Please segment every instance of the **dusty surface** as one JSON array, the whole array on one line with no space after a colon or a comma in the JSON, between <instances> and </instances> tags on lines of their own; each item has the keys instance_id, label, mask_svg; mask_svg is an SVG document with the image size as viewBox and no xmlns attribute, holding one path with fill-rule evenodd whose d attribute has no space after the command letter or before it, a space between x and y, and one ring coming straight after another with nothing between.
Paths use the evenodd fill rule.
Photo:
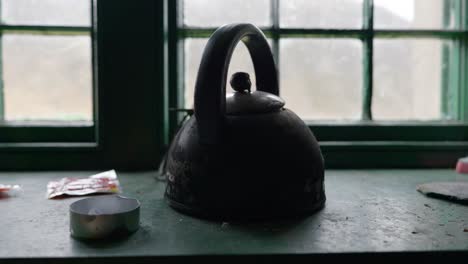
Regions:
<instances>
[{"instance_id":1,"label":"dusty surface","mask_svg":"<svg viewBox=\"0 0 468 264\"><path fill-rule=\"evenodd\" d=\"M416 191L417 184L433 181L467 181L468 176L457 174L450 170L375 170L349 171L326 171L326 184L327 203L323 210L309 217L295 220L268 223L244 224L216 222L201 220L180 214L168 208L163 198L164 182L154 180L155 172L118 173L125 195L139 199L141 203L141 229L128 238L103 242L85 242L75 240L69 236L68 205L79 198L49 200L45 199L46 185L49 180L68 176L85 177L95 172L64 172L0 173L0 183L23 185L24 191L20 196L0 199L0 258L29 257L155 256L214 254L284 254L344 252L442 251L447 250L468 250L468 207L428 197Z\"/></svg>"}]
</instances>

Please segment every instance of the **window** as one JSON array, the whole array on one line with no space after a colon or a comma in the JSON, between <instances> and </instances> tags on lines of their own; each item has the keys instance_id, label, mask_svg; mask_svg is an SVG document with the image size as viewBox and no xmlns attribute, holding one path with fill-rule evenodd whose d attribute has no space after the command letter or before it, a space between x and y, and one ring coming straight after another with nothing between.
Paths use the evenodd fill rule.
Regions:
<instances>
[{"instance_id":1,"label":"window","mask_svg":"<svg viewBox=\"0 0 468 264\"><path fill-rule=\"evenodd\" d=\"M0 142L44 142L59 141L90 142L94 140L93 123L92 41L91 18L91 1L73 0L62 1L50 0L43 1L25 0L2 0L0 4L1 30L1 64L0 77L2 81L0 88L0 125L1 131Z\"/></svg>"},{"instance_id":2,"label":"window","mask_svg":"<svg viewBox=\"0 0 468 264\"><path fill-rule=\"evenodd\" d=\"M286 101L286 106L294 111L306 121L319 139L327 162L330 167L395 166L399 167L424 166L452 166L455 158L467 154L468 130L468 86L466 82L466 2L461 0L336 0L330 1L308 0L264 0L248 1L232 0L226 1L184 0L173 6L172 24L179 29L177 35L178 47L170 53L179 55L172 71L178 71L180 83L172 79L171 85L179 87L171 96L171 105L180 108L191 108L194 84L202 51L211 33L222 24L236 22L249 22L259 26L270 40L277 64L281 83L280 94ZM248 71L252 76L253 69L246 48L241 44L236 48L229 74L239 70Z\"/></svg>"},{"instance_id":3,"label":"window","mask_svg":"<svg viewBox=\"0 0 468 264\"><path fill-rule=\"evenodd\" d=\"M156 168L165 143L165 113L167 106L164 99L165 83L164 26L165 10L163 1L148 1L56 0L0 0L1 13L0 34L1 38L0 75L3 81L0 90L0 169L110 169Z\"/></svg>"},{"instance_id":4,"label":"window","mask_svg":"<svg viewBox=\"0 0 468 264\"><path fill-rule=\"evenodd\" d=\"M320 141L327 167L451 167L456 159L468 153L467 87L466 74L467 47L466 2L459 0L404 1L360 0L307 1L303 0L228 0L224 1L182 0L146 1L62 0L35 1L1 0L1 76L4 82L1 87L0 169L145 169L156 168L168 142L183 114L169 108L191 108L191 91L203 45L214 30L225 22L251 22L261 27L268 37L279 68L281 83L281 94L286 100L287 106L304 118ZM15 110L9 108L11 77L26 68L12 65L12 56L27 57L22 65L31 66L35 55L47 57L50 63L56 58L85 58L91 72L74 76L72 86L81 81L90 93L77 110L71 105L62 105L63 112L53 110L40 115L40 111L25 103ZM45 45L52 42L53 47L64 47L64 41L91 51L80 57L79 52L38 54L35 50L17 51L20 47L50 51ZM238 46L230 71L251 69L250 61L243 46ZM57 59L54 68L40 67L36 73L43 72L44 86L64 77L57 73L69 66L57 66ZM71 4L75 10L64 21L60 20L61 11L53 15L56 6ZM14 20L6 14L8 5L26 5L20 9L23 19ZM23 71L16 86L25 89L34 72ZM89 19L79 20L78 5L84 4L90 14ZM403 6L400 16L385 17ZM420 17L403 23L401 17L412 18ZM46 13L39 6L48 4ZM84 41L67 41L80 38Z\"/></svg>"}]
</instances>

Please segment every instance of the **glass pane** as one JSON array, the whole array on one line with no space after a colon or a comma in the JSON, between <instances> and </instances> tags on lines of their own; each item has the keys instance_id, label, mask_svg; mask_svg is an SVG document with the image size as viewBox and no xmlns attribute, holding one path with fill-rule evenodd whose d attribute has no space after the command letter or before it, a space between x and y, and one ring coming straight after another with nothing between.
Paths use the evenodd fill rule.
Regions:
<instances>
[{"instance_id":1,"label":"glass pane","mask_svg":"<svg viewBox=\"0 0 468 264\"><path fill-rule=\"evenodd\" d=\"M374 0L375 28L386 29L447 29L456 27L455 26L454 8L457 1L459 4L461 0ZM444 13L446 13L445 17L444 19Z\"/></svg>"},{"instance_id":2,"label":"glass pane","mask_svg":"<svg viewBox=\"0 0 468 264\"><path fill-rule=\"evenodd\" d=\"M361 28L362 24L362 20L363 0L329 0L325 1L321 0L280 0L280 23L281 27L303 28Z\"/></svg>"},{"instance_id":3,"label":"glass pane","mask_svg":"<svg viewBox=\"0 0 468 264\"><path fill-rule=\"evenodd\" d=\"M16 35L3 35L3 66L4 82L5 120L92 120L92 90L91 55L91 40L89 36L54 36Z\"/></svg>"},{"instance_id":4,"label":"glass pane","mask_svg":"<svg viewBox=\"0 0 468 264\"><path fill-rule=\"evenodd\" d=\"M188 26L201 27L218 27L224 24L239 22L244 23L252 23L257 26L261 27L270 25L270 0L224 0L220 1L206 0L184 0L184 24Z\"/></svg>"},{"instance_id":5,"label":"glass pane","mask_svg":"<svg viewBox=\"0 0 468 264\"><path fill-rule=\"evenodd\" d=\"M334 120L359 119L361 114L362 88L362 41L351 39L285 39L280 41L281 97L286 100L286 107L294 111L303 119L318 120Z\"/></svg>"},{"instance_id":6,"label":"glass pane","mask_svg":"<svg viewBox=\"0 0 468 264\"><path fill-rule=\"evenodd\" d=\"M379 120L427 120L442 119L441 107L442 95L441 87L442 81L442 73L443 67L449 67L443 63L443 44L449 45L450 43L442 40L434 39L376 39L374 43L374 81L373 104L372 110L374 119Z\"/></svg>"},{"instance_id":7,"label":"glass pane","mask_svg":"<svg viewBox=\"0 0 468 264\"><path fill-rule=\"evenodd\" d=\"M91 26L91 0L2 0L2 22L9 24L44 25L86 26Z\"/></svg>"},{"instance_id":8,"label":"glass pane","mask_svg":"<svg viewBox=\"0 0 468 264\"><path fill-rule=\"evenodd\" d=\"M185 39L185 108L193 108L195 84L201 59L203 51L208 40L206 39ZM234 92L228 83L230 78L234 73L239 71L248 72L250 76L252 84L252 90L256 89L254 69L248 50L243 43L239 43L236 48L233 54L228 72L227 85L226 83L227 93L231 93Z\"/></svg>"}]
</instances>

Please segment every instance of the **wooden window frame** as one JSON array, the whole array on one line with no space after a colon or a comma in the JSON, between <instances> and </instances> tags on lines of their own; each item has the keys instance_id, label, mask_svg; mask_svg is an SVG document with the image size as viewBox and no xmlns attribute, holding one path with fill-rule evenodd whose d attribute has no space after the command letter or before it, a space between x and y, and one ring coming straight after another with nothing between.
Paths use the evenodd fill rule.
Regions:
<instances>
[{"instance_id":1,"label":"wooden window frame","mask_svg":"<svg viewBox=\"0 0 468 264\"><path fill-rule=\"evenodd\" d=\"M177 30L181 27L181 0L149 0L135 1L129 0L115 1L93 0L93 21L92 25L94 96L94 126L80 124L64 127L54 124L38 124L34 126L19 124L11 124L0 128L0 170L73 169L155 169L167 148L170 136L176 132L183 114L169 109L183 107L183 39L194 32ZM308 122L309 126L319 139L327 168L416 168L453 167L457 159L468 154L468 124L464 122L414 122L402 123L362 121L352 123ZM459 20L463 27L456 31L442 32L435 30L412 30L412 36L425 37L451 38L453 34L464 34L457 44L460 50L457 63L459 70L451 73L459 84L454 92L459 101L446 107L459 114L460 120L467 121L468 113L466 100L468 83L466 62L468 58L466 4L463 4ZM361 39L362 30L303 31L296 29L288 29L291 34L312 34L316 36L323 34L352 35ZM398 34L402 37L410 31L377 31L373 34ZM267 35L274 38L274 34L283 34L282 29L278 31L266 31ZM209 36L214 29L204 29L197 32ZM365 5L372 5L372 0L365 0ZM278 4L278 0L272 0L272 4ZM368 98L362 105L368 104Z\"/></svg>"},{"instance_id":2,"label":"wooden window frame","mask_svg":"<svg viewBox=\"0 0 468 264\"><path fill-rule=\"evenodd\" d=\"M70 34L91 31L92 37L93 87L94 126L87 123L47 123L41 122L31 123L9 122L0 127L0 169L5 170L60 169L66 170L75 169L143 169L156 168L167 143L167 117L167 106L165 98L166 84L166 70L165 11L165 1L135 1L129 0L117 1L91 0L92 4L92 27L51 27L4 25L0 27L1 33L10 31L35 34Z\"/></svg>"}]
</instances>

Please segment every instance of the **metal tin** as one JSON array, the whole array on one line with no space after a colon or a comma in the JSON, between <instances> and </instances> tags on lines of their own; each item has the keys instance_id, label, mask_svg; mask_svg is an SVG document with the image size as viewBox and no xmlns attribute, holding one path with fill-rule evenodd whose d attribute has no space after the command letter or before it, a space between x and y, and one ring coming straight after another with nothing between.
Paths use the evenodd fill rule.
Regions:
<instances>
[{"instance_id":1,"label":"metal tin","mask_svg":"<svg viewBox=\"0 0 468 264\"><path fill-rule=\"evenodd\" d=\"M139 229L140 208L140 204L138 200L117 195L110 196L101 196L88 198L77 201L70 205L70 232L73 237L87 239L101 239L109 236L127 234L134 232Z\"/></svg>"}]
</instances>

